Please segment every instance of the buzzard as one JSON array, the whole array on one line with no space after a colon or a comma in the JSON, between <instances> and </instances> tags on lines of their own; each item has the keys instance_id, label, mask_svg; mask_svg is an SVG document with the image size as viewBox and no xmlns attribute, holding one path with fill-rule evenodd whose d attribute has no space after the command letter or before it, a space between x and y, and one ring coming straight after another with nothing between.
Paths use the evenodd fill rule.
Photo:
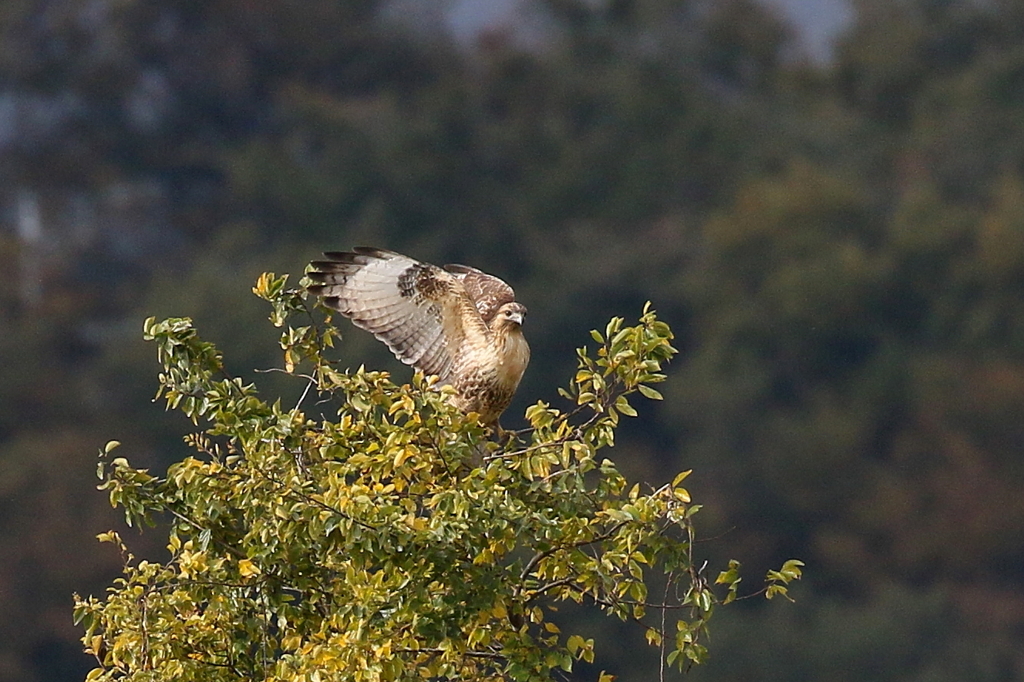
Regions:
<instances>
[{"instance_id":1,"label":"buzzard","mask_svg":"<svg viewBox=\"0 0 1024 682\"><path fill-rule=\"evenodd\" d=\"M312 262L307 275L312 282L306 289L323 298L323 303L352 320L355 325L370 332L386 344L398 359L455 388L454 404L465 413L477 412L483 425L494 425L510 402L530 359L530 351L521 329L527 307L515 301L514 290L501 279L465 265L446 265L442 268L382 249L356 246L352 252L325 252L325 260Z\"/></svg>"}]
</instances>

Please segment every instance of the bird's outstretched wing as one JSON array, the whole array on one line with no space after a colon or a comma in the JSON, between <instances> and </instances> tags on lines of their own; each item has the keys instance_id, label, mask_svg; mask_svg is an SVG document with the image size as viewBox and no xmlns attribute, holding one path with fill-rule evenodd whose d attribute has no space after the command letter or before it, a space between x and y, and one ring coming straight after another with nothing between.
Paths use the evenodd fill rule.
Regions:
<instances>
[{"instance_id":1,"label":"bird's outstretched wing","mask_svg":"<svg viewBox=\"0 0 1024 682\"><path fill-rule=\"evenodd\" d=\"M489 324L500 307L515 300L515 293L511 286L499 278L469 266L454 264L448 264L443 268L461 281L466 291L472 300L485 323Z\"/></svg>"},{"instance_id":2,"label":"bird's outstretched wing","mask_svg":"<svg viewBox=\"0 0 1024 682\"><path fill-rule=\"evenodd\" d=\"M385 343L401 361L447 382L457 369L459 350L486 344L488 330L466 288L457 276L435 266L383 249L357 247L351 252L329 252L324 254L326 260L313 262L307 276L313 283L308 290L323 297L323 304L338 311Z\"/></svg>"}]
</instances>

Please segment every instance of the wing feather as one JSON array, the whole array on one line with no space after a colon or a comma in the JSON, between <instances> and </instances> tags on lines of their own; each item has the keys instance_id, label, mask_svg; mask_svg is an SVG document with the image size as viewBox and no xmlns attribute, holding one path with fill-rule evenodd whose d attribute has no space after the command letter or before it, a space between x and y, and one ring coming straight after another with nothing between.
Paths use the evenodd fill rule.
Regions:
<instances>
[{"instance_id":1,"label":"wing feather","mask_svg":"<svg viewBox=\"0 0 1024 682\"><path fill-rule=\"evenodd\" d=\"M434 266L386 250L358 247L351 252L329 252L324 254L327 260L315 261L307 275L313 283L307 289L323 297L324 304L350 318L355 325L370 332L387 345L396 357L428 374L435 374L445 380L449 378L456 363L458 349L467 341L472 345L485 344L489 332L460 277Z\"/></svg>"}]
</instances>

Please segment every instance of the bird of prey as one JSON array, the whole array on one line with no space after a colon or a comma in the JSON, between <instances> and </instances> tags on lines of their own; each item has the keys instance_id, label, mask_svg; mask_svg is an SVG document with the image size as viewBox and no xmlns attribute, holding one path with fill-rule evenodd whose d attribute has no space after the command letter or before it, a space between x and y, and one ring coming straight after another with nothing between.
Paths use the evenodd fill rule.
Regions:
<instances>
[{"instance_id":1,"label":"bird of prey","mask_svg":"<svg viewBox=\"0 0 1024 682\"><path fill-rule=\"evenodd\" d=\"M312 262L307 275L312 282L306 289L322 298L324 304L352 320L355 325L370 332L386 344L398 359L428 375L437 375L442 383L454 387L453 403L465 413L476 412L484 425L494 425L510 402L530 359L530 351L521 329L527 307L516 301L513 289L501 279L465 265L446 265L442 268L382 249L356 246L352 252L326 252L324 260Z\"/></svg>"}]
</instances>

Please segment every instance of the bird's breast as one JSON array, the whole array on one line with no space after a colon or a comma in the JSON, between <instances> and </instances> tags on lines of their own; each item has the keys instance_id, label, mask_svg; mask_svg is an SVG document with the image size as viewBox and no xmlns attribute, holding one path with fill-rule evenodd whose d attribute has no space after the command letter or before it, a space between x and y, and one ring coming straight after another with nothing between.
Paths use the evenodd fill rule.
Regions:
<instances>
[{"instance_id":1,"label":"bird's breast","mask_svg":"<svg viewBox=\"0 0 1024 682\"><path fill-rule=\"evenodd\" d=\"M509 387L513 392L518 385L530 359L530 349L522 333L518 329L499 337L498 352L497 374L496 379L499 384Z\"/></svg>"}]
</instances>

